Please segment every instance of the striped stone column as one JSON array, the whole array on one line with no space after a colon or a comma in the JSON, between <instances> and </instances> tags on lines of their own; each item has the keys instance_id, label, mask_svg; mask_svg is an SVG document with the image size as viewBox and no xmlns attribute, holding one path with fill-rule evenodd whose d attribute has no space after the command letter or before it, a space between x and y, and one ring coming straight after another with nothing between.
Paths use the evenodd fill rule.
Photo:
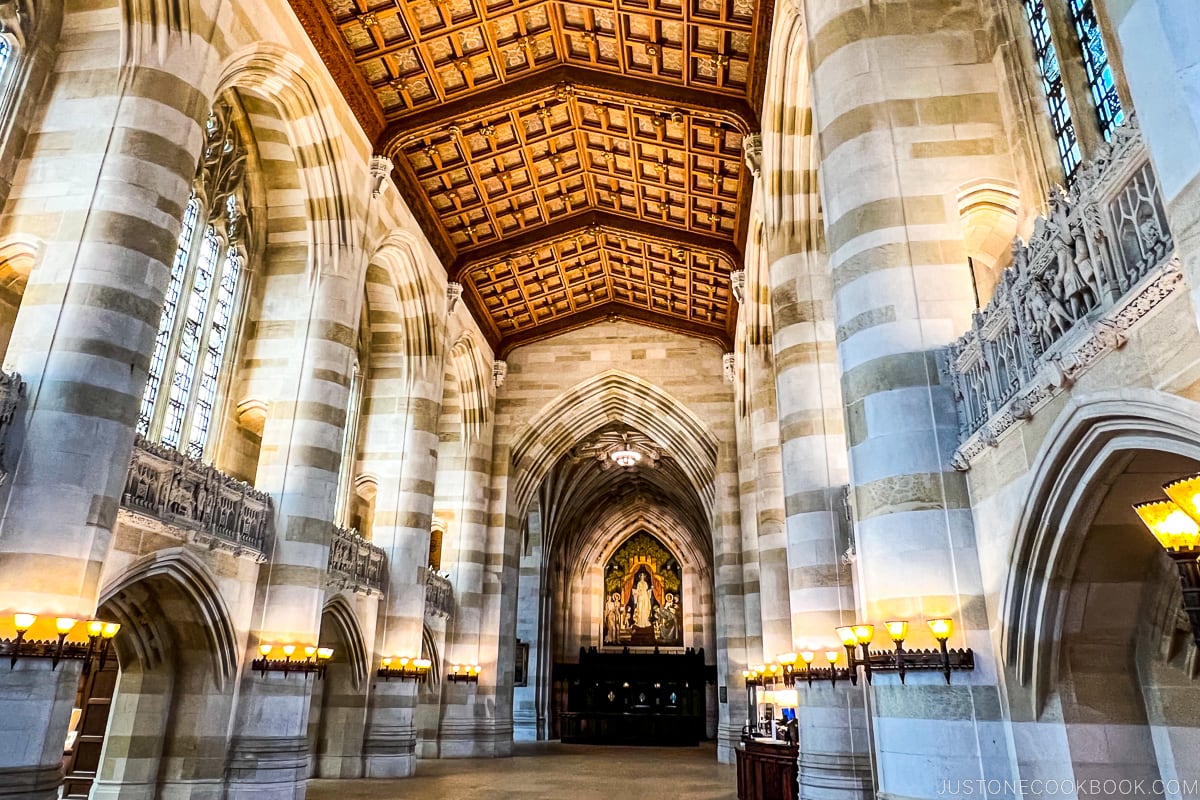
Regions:
<instances>
[{"instance_id":1,"label":"striped stone column","mask_svg":"<svg viewBox=\"0 0 1200 800\"><path fill-rule=\"evenodd\" d=\"M793 650L789 592L789 572L787 538L784 522L785 513L779 425L774 378L769 354L763 345L750 345L745 354L747 409L754 464L755 520L758 543L759 585L762 622L762 645L764 662L773 662L779 654Z\"/></svg>"},{"instance_id":2,"label":"striped stone column","mask_svg":"<svg viewBox=\"0 0 1200 800\"><path fill-rule=\"evenodd\" d=\"M438 425L443 379L443 359L440 352L433 355L398 357L402 362L394 365L375 359L365 392L363 470L378 478L372 538L388 555L388 583L377 631L377 658L371 669L378 667L378 656L420 656L425 603L423 574L428 557L438 455ZM374 681L364 744L365 777L404 777L414 772L416 736L413 715L417 702L417 686L410 681Z\"/></svg>"},{"instance_id":3,"label":"striped stone column","mask_svg":"<svg viewBox=\"0 0 1200 800\"><path fill-rule=\"evenodd\" d=\"M120 27L85 23L68 15L56 47L58 60L50 80L54 87L29 132L24 158L0 220L0 236L40 236L44 247L29 279L8 352L8 361L25 379L28 388L8 443L6 465L11 474L4 492L0 537L0 635L9 636L12 611L88 619L95 613L102 565L106 557L129 462L139 404L183 212L202 143L201 125L210 104L198 76L209 52L208 44L188 38L172 52L169 66L117 64L114 56L123 51ZM28 658L0 675L0 797L49 798L56 796L63 747L80 665L70 661L52 672L48 661ZM30 632L38 638L54 638L51 626ZM134 19L129 37L143 33Z\"/></svg>"},{"instance_id":4,"label":"striped stone column","mask_svg":"<svg viewBox=\"0 0 1200 800\"><path fill-rule=\"evenodd\" d=\"M714 484L715 509L713 525L713 557L718 684L726 689L725 701L718 704L717 747L718 760L723 763L734 763L734 749L740 740L741 731L746 719L746 688L742 673L749 662L742 556L740 516L738 512L738 494L737 455L735 445L730 443L719 446Z\"/></svg>"},{"instance_id":5,"label":"striped stone column","mask_svg":"<svg viewBox=\"0 0 1200 800\"><path fill-rule=\"evenodd\" d=\"M443 562L443 568L449 570L455 593L455 611L447 635L445 663L478 664L484 669L479 684L446 684L443 691L443 708L439 739L442 756L487 756L507 753L511 742L511 701L503 701L509 712L507 719L501 717L501 702L497 696L503 679L511 685L511 663L498 661L502 621L500 615L501 589L516 586L511 579L506 585L501 578L506 559L502 541L493 544L488 525L488 505L491 461L492 421L491 411L477 433L464 439L457 474L460 492L456 510L457 522L452 563Z\"/></svg>"},{"instance_id":6,"label":"striped stone column","mask_svg":"<svg viewBox=\"0 0 1200 800\"><path fill-rule=\"evenodd\" d=\"M815 131L821 148L820 174L854 499L862 616L872 622L907 618L911 623L910 649L935 646L924 620L949 615L958 623L952 646L974 646L982 666L977 673L957 675L949 687L938 673L913 673L902 686L897 677L877 674L869 698L874 728L879 796L893 798L937 797L942 778L1011 779L965 478L949 466L958 431L950 388L941 384L933 350L968 328L974 301L954 200L957 189L969 181L990 178L1011 180L1011 165L985 26L977 0L914 0L839 2L812 0L807 4Z\"/></svg>"},{"instance_id":7,"label":"striped stone column","mask_svg":"<svg viewBox=\"0 0 1200 800\"><path fill-rule=\"evenodd\" d=\"M833 312L825 260L820 253L801 251L773 257L770 271L773 338L783 460L790 587L789 607L793 638L791 650L810 646L819 648L834 641L834 627L854 620L854 597L850 569L840 561L846 543L839 536L846 457L832 317ZM844 798L868 796L871 790L870 743L862 690L846 684L837 687L799 685L798 725L802 746L799 761L799 780L803 797Z\"/></svg>"},{"instance_id":8,"label":"striped stone column","mask_svg":"<svg viewBox=\"0 0 1200 800\"><path fill-rule=\"evenodd\" d=\"M350 383L361 295L360 272L355 266L356 253L344 251L339 272L318 275L315 287L301 257L294 262L300 269L287 269L289 253L304 256L304 249L285 249L268 261L265 296L292 299L276 305L279 317L259 319L255 327L254 353L266 363L282 365L274 382L279 394L270 398L255 486L271 494L275 507L276 530L268 561L261 570L258 589L261 600L253 621L248 661L256 657L259 644L314 646L318 644ZM246 670L243 676L229 756L229 798L292 798L307 778L310 682Z\"/></svg>"}]
</instances>

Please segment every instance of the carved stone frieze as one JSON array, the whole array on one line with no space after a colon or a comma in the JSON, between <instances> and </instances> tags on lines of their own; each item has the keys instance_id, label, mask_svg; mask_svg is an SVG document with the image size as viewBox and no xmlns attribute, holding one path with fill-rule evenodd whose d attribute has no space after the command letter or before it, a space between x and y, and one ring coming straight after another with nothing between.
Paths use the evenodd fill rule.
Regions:
<instances>
[{"instance_id":1,"label":"carved stone frieze","mask_svg":"<svg viewBox=\"0 0 1200 800\"><path fill-rule=\"evenodd\" d=\"M1176 257L1150 275L1103 318L1078 327L1064 340L1064 346L1048 356L1033 380L1021 387L1019 391L980 427L970 434L956 451L951 463L954 468L965 471L976 457L989 447L996 446L1001 436L1018 423L1033 416L1038 409L1060 392L1067 388L1085 371L1106 354L1123 346L1127 340L1127 333L1166 299L1184 287L1180 260Z\"/></svg>"},{"instance_id":2,"label":"carved stone frieze","mask_svg":"<svg viewBox=\"0 0 1200 800\"><path fill-rule=\"evenodd\" d=\"M0 486L6 482L9 475L6 464L6 446L11 426L14 419L20 398L23 397L25 385L18 373L11 373L0 371Z\"/></svg>"},{"instance_id":3,"label":"carved stone frieze","mask_svg":"<svg viewBox=\"0 0 1200 800\"><path fill-rule=\"evenodd\" d=\"M174 449L150 442L139 435L135 442L121 503L123 509L140 520L139 525L150 525L179 537L211 547L221 547L238 553L251 552L261 560L267 551L267 544L273 520L273 512L269 495L210 466L188 457Z\"/></svg>"},{"instance_id":4,"label":"carved stone frieze","mask_svg":"<svg viewBox=\"0 0 1200 800\"><path fill-rule=\"evenodd\" d=\"M1014 241L1012 265L1002 273L988 306L975 313L971 330L944 351L941 365L954 390L962 442L955 467L966 469L970 460L1018 420L1028 418L1049 396L1073 383L1079 374L1102 355L1123 345L1128 328L1172 291L1178 280L1178 269L1166 265L1174 248L1158 186L1140 133L1132 118L1079 174L1070 191L1056 189L1050 199L1050 214L1038 220L1028 243Z\"/></svg>"},{"instance_id":5,"label":"carved stone frieze","mask_svg":"<svg viewBox=\"0 0 1200 800\"><path fill-rule=\"evenodd\" d=\"M386 582L386 555L382 549L368 541L355 529L333 526L329 552L327 585L340 589L349 589L355 592L369 594L382 592Z\"/></svg>"},{"instance_id":6,"label":"carved stone frieze","mask_svg":"<svg viewBox=\"0 0 1200 800\"><path fill-rule=\"evenodd\" d=\"M424 616L429 617L437 617L448 618L453 614L453 587L449 579L439 574L431 568L425 567L419 569L419 579L425 584L425 597Z\"/></svg>"}]
</instances>

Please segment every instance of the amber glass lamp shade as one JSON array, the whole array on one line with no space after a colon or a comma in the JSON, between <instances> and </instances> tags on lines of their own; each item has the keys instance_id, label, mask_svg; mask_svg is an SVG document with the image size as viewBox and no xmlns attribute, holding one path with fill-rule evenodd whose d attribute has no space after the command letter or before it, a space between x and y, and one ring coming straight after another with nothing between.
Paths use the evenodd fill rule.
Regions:
<instances>
[{"instance_id":1,"label":"amber glass lamp shade","mask_svg":"<svg viewBox=\"0 0 1200 800\"><path fill-rule=\"evenodd\" d=\"M1200 523L1200 474L1196 474L1173 481L1163 485L1163 491L1181 510L1194 520Z\"/></svg>"},{"instance_id":2,"label":"amber glass lamp shade","mask_svg":"<svg viewBox=\"0 0 1200 800\"><path fill-rule=\"evenodd\" d=\"M901 643L907 638L908 630L908 621L887 621L885 626L893 642L897 643Z\"/></svg>"},{"instance_id":3,"label":"amber glass lamp shade","mask_svg":"<svg viewBox=\"0 0 1200 800\"><path fill-rule=\"evenodd\" d=\"M13 617L15 629L20 633L26 633L37 619L37 615L26 613L15 613Z\"/></svg>"},{"instance_id":4,"label":"amber glass lamp shade","mask_svg":"<svg viewBox=\"0 0 1200 800\"><path fill-rule=\"evenodd\" d=\"M853 630L858 643L864 645L869 645L872 641L874 634L874 625L868 624L854 626Z\"/></svg>"},{"instance_id":5,"label":"amber glass lamp shade","mask_svg":"<svg viewBox=\"0 0 1200 800\"><path fill-rule=\"evenodd\" d=\"M59 634L68 634L73 629L77 622L77 620L73 618L67 618L63 617L56 619L56 629Z\"/></svg>"},{"instance_id":6,"label":"amber glass lamp shade","mask_svg":"<svg viewBox=\"0 0 1200 800\"><path fill-rule=\"evenodd\" d=\"M800 654L801 660L807 665L811 665L815 659L815 652L811 650L803 650Z\"/></svg>"},{"instance_id":7,"label":"amber glass lamp shade","mask_svg":"<svg viewBox=\"0 0 1200 800\"><path fill-rule=\"evenodd\" d=\"M1165 550L1181 550L1200 546L1200 524L1187 513L1184 508L1173 500L1160 500L1135 504L1134 509L1146 526ZM1180 482L1166 486L1173 487Z\"/></svg>"},{"instance_id":8,"label":"amber glass lamp shade","mask_svg":"<svg viewBox=\"0 0 1200 800\"><path fill-rule=\"evenodd\" d=\"M836 666L841 654L837 649L830 649L825 652L825 655L831 667Z\"/></svg>"},{"instance_id":9,"label":"amber glass lamp shade","mask_svg":"<svg viewBox=\"0 0 1200 800\"><path fill-rule=\"evenodd\" d=\"M843 645L847 647L853 647L858 645L859 641L858 637L853 626L842 626L835 629Z\"/></svg>"},{"instance_id":10,"label":"amber glass lamp shade","mask_svg":"<svg viewBox=\"0 0 1200 800\"><path fill-rule=\"evenodd\" d=\"M101 634L104 639L112 639L119 631L122 626L118 623L105 623Z\"/></svg>"},{"instance_id":11,"label":"amber glass lamp shade","mask_svg":"<svg viewBox=\"0 0 1200 800\"><path fill-rule=\"evenodd\" d=\"M939 642L943 642L949 639L953 632L953 623L951 619L945 618L927 620L927 624L935 639Z\"/></svg>"},{"instance_id":12,"label":"amber glass lamp shade","mask_svg":"<svg viewBox=\"0 0 1200 800\"><path fill-rule=\"evenodd\" d=\"M796 653L792 652L793 653L786 653L778 655L777 660L779 664L785 667L792 666L796 664L798 657Z\"/></svg>"}]
</instances>

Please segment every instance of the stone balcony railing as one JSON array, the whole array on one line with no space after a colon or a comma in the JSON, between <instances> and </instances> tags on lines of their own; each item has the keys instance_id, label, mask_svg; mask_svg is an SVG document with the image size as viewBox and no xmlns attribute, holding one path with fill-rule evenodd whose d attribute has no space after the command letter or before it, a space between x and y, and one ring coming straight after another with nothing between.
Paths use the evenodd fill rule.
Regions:
<instances>
[{"instance_id":1,"label":"stone balcony railing","mask_svg":"<svg viewBox=\"0 0 1200 800\"><path fill-rule=\"evenodd\" d=\"M135 442L121 503L123 509L141 520L186 536L191 540L212 548L220 547L240 554L247 550L261 560L265 559L273 517L270 497L244 482L237 480L210 466L185 456L176 450L150 442L139 435Z\"/></svg>"},{"instance_id":2,"label":"stone balcony railing","mask_svg":"<svg viewBox=\"0 0 1200 800\"><path fill-rule=\"evenodd\" d=\"M6 481L8 476L7 462L5 458L7 441L20 398L24 390L24 384L19 374L15 373L8 373L0 370L0 486Z\"/></svg>"},{"instance_id":3,"label":"stone balcony railing","mask_svg":"<svg viewBox=\"0 0 1200 800\"><path fill-rule=\"evenodd\" d=\"M386 555L382 549L368 541L356 529L334 526L329 552L328 569L328 580L330 585L363 593L382 592L385 585L386 575Z\"/></svg>"},{"instance_id":4,"label":"stone balcony railing","mask_svg":"<svg viewBox=\"0 0 1200 800\"><path fill-rule=\"evenodd\" d=\"M961 443L952 463L963 470L1004 432L1030 416L1104 354L1123 345L1129 329L1180 286L1182 278L1155 177L1140 132L1132 121L1116 131L1097 159L1082 167L1070 192L1059 190L1050 199L1050 215L1039 219L1027 245L1014 240L1012 265L1003 272L990 303L974 315L972 328L944 351L942 365L953 388L958 411Z\"/></svg>"},{"instance_id":5,"label":"stone balcony railing","mask_svg":"<svg viewBox=\"0 0 1200 800\"><path fill-rule=\"evenodd\" d=\"M421 578L425 585L425 617L448 617L452 615L454 601L453 594L453 587L449 579L439 574L430 567L420 568Z\"/></svg>"}]
</instances>

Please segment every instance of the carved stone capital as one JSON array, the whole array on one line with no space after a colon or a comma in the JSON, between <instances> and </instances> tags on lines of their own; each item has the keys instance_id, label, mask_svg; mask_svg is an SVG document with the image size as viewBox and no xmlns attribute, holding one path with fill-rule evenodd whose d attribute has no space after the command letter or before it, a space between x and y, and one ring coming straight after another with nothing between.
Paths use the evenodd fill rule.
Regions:
<instances>
[{"instance_id":1,"label":"carved stone capital","mask_svg":"<svg viewBox=\"0 0 1200 800\"><path fill-rule=\"evenodd\" d=\"M508 369L507 362L502 360L494 360L492 370L492 377L495 388L499 389L503 385L507 375Z\"/></svg>"},{"instance_id":2,"label":"carved stone capital","mask_svg":"<svg viewBox=\"0 0 1200 800\"><path fill-rule=\"evenodd\" d=\"M456 306L463 293L463 286L459 283L451 281L447 285L448 313L453 313Z\"/></svg>"}]
</instances>

